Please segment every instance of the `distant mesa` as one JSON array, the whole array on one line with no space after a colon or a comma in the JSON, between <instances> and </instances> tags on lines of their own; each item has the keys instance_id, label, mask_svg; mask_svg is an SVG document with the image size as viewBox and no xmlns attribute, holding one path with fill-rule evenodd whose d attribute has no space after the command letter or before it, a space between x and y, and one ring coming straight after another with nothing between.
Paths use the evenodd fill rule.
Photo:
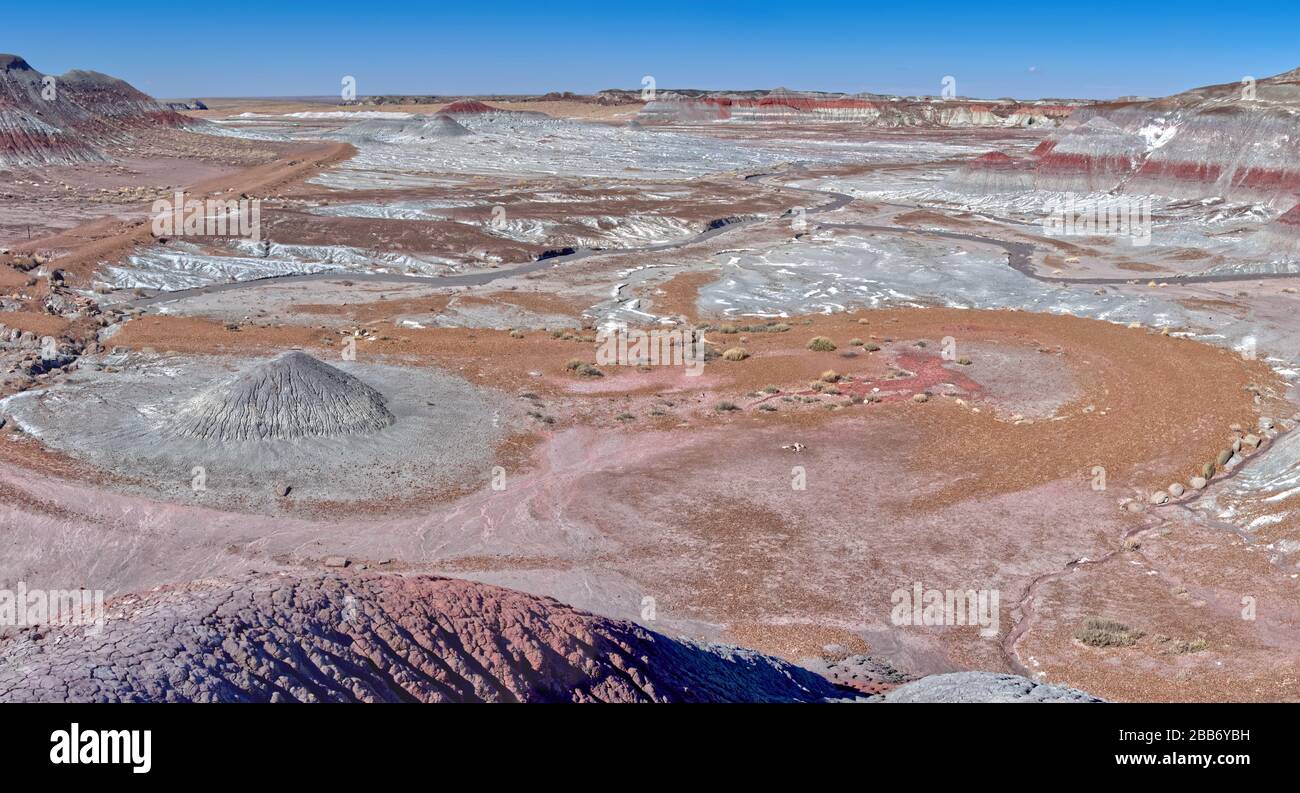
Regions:
<instances>
[{"instance_id":1,"label":"distant mesa","mask_svg":"<svg viewBox=\"0 0 1300 793\"><path fill-rule=\"evenodd\" d=\"M854 95L816 92L799 92L780 88L765 92L715 93L661 91L657 100L646 104L638 116L640 124L686 124L710 122L810 123L843 122L884 127L1056 126L1082 103L1060 102L1021 102L1014 100L941 99L936 97L894 97L865 94Z\"/></svg>"},{"instance_id":2,"label":"distant mesa","mask_svg":"<svg viewBox=\"0 0 1300 793\"><path fill-rule=\"evenodd\" d=\"M175 434L215 442L284 440L374 433L390 425L396 420L386 406L384 396L357 378L302 352L292 351L260 364L196 396L181 408L174 426Z\"/></svg>"}]
</instances>

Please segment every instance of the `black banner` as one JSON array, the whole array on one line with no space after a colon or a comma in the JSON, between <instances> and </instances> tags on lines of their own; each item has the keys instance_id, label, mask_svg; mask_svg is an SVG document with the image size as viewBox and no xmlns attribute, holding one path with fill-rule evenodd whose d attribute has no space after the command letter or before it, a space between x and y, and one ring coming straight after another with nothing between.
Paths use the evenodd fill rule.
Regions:
<instances>
[{"instance_id":1,"label":"black banner","mask_svg":"<svg viewBox=\"0 0 1300 793\"><path fill-rule=\"evenodd\" d=\"M601 768L617 779L636 778L635 766L707 762L736 780L763 780L774 766L866 764L871 770L908 768L923 775L1009 774L1079 772L1108 778L1235 777L1262 771L1277 774L1293 766L1293 731L1285 725L1294 711L1280 705L890 705L871 703L826 705L640 706L445 705L441 706L93 705L7 705L0 735L7 770L49 780L108 778L131 785L192 780L207 782L318 778L325 781L398 773L426 773L434 766L456 774L486 769L496 781L503 776L540 781L561 765L580 764L584 778Z\"/></svg>"}]
</instances>

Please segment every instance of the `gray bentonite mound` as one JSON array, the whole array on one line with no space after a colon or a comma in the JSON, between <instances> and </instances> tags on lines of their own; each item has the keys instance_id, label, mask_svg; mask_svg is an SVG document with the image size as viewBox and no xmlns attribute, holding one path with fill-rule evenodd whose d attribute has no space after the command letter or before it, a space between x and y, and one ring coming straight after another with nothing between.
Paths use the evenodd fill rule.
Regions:
<instances>
[{"instance_id":1,"label":"gray bentonite mound","mask_svg":"<svg viewBox=\"0 0 1300 793\"><path fill-rule=\"evenodd\" d=\"M210 389L195 397L182 407L174 428L179 435L213 441L280 440L371 433L388 426L395 421L381 394L358 379L298 350L281 355Z\"/></svg>"},{"instance_id":2,"label":"gray bentonite mound","mask_svg":"<svg viewBox=\"0 0 1300 793\"><path fill-rule=\"evenodd\" d=\"M885 702L908 703L1093 703L1104 701L1099 698L1080 690L1061 685L1040 683L1021 676L1001 673L968 671L929 676L902 686L888 693L884 698Z\"/></svg>"}]
</instances>

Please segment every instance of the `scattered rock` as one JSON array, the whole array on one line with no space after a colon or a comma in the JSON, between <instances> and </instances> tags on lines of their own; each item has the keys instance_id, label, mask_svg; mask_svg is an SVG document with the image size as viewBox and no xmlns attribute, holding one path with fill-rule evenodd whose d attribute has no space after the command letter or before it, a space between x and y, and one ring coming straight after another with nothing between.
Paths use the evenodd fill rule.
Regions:
<instances>
[{"instance_id":1,"label":"scattered rock","mask_svg":"<svg viewBox=\"0 0 1300 793\"><path fill-rule=\"evenodd\" d=\"M1162 505L1168 503L1170 499L1169 493L1163 490L1153 492L1150 497L1150 503L1154 505Z\"/></svg>"},{"instance_id":2,"label":"scattered rock","mask_svg":"<svg viewBox=\"0 0 1300 793\"><path fill-rule=\"evenodd\" d=\"M1185 490L1184 486L1180 483L1173 483L1168 488L1168 493L1175 498L1181 497L1184 494Z\"/></svg>"},{"instance_id":3,"label":"scattered rock","mask_svg":"<svg viewBox=\"0 0 1300 793\"><path fill-rule=\"evenodd\" d=\"M346 568L350 563L348 557L338 556L329 556L324 559L323 563L325 567L336 568Z\"/></svg>"},{"instance_id":4,"label":"scattered rock","mask_svg":"<svg viewBox=\"0 0 1300 793\"><path fill-rule=\"evenodd\" d=\"M1206 478L1199 476L1193 476L1189 483L1192 489L1197 490L1201 490L1205 488L1208 483Z\"/></svg>"},{"instance_id":5,"label":"scattered rock","mask_svg":"<svg viewBox=\"0 0 1300 793\"><path fill-rule=\"evenodd\" d=\"M1241 441L1244 446L1253 450L1258 448L1262 444L1262 439L1257 435L1251 433L1243 437Z\"/></svg>"}]
</instances>

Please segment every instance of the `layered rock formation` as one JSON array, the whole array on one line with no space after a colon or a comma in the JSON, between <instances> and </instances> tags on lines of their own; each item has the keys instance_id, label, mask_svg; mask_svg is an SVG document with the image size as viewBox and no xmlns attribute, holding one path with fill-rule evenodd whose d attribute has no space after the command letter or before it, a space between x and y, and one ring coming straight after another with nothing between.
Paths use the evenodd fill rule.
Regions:
<instances>
[{"instance_id":1,"label":"layered rock formation","mask_svg":"<svg viewBox=\"0 0 1300 793\"><path fill-rule=\"evenodd\" d=\"M796 123L852 122L882 127L1055 126L1073 111L1076 105L1064 103L1024 103L1011 100L984 100L892 97L872 95L848 95L813 93L796 93L778 89L761 96L740 95L664 96L648 103L637 117L639 124L669 124L742 121Z\"/></svg>"},{"instance_id":2,"label":"layered rock formation","mask_svg":"<svg viewBox=\"0 0 1300 793\"><path fill-rule=\"evenodd\" d=\"M775 658L737 648L671 639L631 623L600 618L548 599L472 582L420 576L302 576L256 575L244 579L195 582L123 598L108 606L108 618L98 634L77 625L25 631L0 642L0 701L154 702L327 701L508 702L640 702L819 701L853 696L816 674Z\"/></svg>"},{"instance_id":3,"label":"layered rock formation","mask_svg":"<svg viewBox=\"0 0 1300 793\"><path fill-rule=\"evenodd\" d=\"M1084 692L1005 674L970 672L925 677L878 696L882 687L863 680L884 680L884 691L908 678L875 658L850 659L826 670L834 680L779 659L737 647L670 638L630 622L603 618L545 598L480 583L420 575L336 574L252 574L238 579L202 580L122 597L74 624L22 628L0 633L0 702L803 702L838 701L935 702L1099 702Z\"/></svg>"},{"instance_id":4,"label":"layered rock formation","mask_svg":"<svg viewBox=\"0 0 1300 793\"><path fill-rule=\"evenodd\" d=\"M460 100L449 104L437 112L441 115L480 114L502 112L502 111L483 102L475 100Z\"/></svg>"},{"instance_id":5,"label":"layered rock formation","mask_svg":"<svg viewBox=\"0 0 1300 793\"><path fill-rule=\"evenodd\" d=\"M1162 195L1180 199L1218 196L1230 201L1264 202L1280 208L1291 208L1300 198L1300 69L1270 78L1207 87L1160 99L1112 102L1080 108L1034 150L1032 157L1016 166L1037 189ZM961 179L976 186L989 179L990 161L976 160Z\"/></svg>"},{"instance_id":6,"label":"layered rock formation","mask_svg":"<svg viewBox=\"0 0 1300 793\"><path fill-rule=\"evenodd\" d=\"M182 127L188 123L185 118L122 81L96 72L70 71L60 76L44 75L18 56L0 53L0 168L24 167L109 160L107 147L129 141L133 132L150 127Z\"/></svg>"}]
</instances>

